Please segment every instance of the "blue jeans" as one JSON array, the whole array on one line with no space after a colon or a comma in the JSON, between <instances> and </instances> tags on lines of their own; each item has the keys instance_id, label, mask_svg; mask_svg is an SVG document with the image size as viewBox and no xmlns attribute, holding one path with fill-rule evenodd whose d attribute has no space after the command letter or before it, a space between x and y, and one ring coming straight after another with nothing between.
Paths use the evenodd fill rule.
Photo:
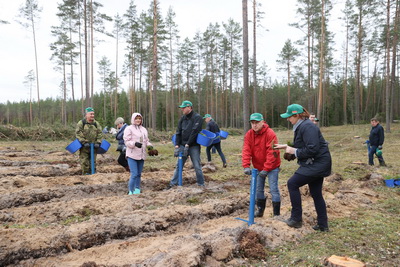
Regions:
<instances>
[{"instance_id":1,"label":"blue jeans","mask_svg":"<svg viewBox=\"0 0 400 267\"><path fill-rule=\"evenodd\" d=\"M372 145L368 147L368 153L369 161L369 165L374 165L374 155L376 154L376 150L378 146L372 146ZM377 157L380 163L381 162L385 160L383 158L382 155L378 156L377 154Z\"/></svg>"},{"instance_id":2,"label":"blue jeans","mask_svg":"<svg viewBox=\"0 0 400 267\"><path fill-rule=\"evenodd\" d=\"M302 209L301 194L299 188L306 184L308 184L311 195L314 201L314 205L317 213L317 219L318 225L324 227L328 227L328 220L327 215L326 204L322 194L322 189L324 178L322 177L310 177L302 175L296 173L288 180L287 184L290 196L291 203L292 207L291 214L291 218L295 221L302 221Z\"/></svg>"},{"instance_id":3,"label":"blue jeans","mask_svg":"<svg viewBox=\"0 0 400 267\"><path fill-rule=\"evenodd\" d=\"M129 191L134 192L135 188L140 189L141 179L141 175L143 168L144 164L144 160L136 160L129 158L128 159L128 163L130 170L130 179L128 185L128 187Z\"/></svg>"},{"instance_id":4,"label":"blue jeans","mask_svg":"<svg viewBox=\"0 0 400 267\"><path fill-rule=\"evenodd\" d=\"M272 202L279 202L281 201L280 194L278 186L279 168L276 168L276 169L269 171L267 175L268 179L269 189L270 187L270 193L272 197ZM266 199L265 192L264 194L265 181L266 179L259 176L257 176L256 191L256 199Z\"/></svg>"},{"instance_id":5,"label":"blue jeans","mask_svg":"<svg viewBox=\"0 0 400 267\"><path fill-rule=\"evenodd\" d=\"M202 170L201 162L200 157L200 145L189 146L189 155L191 159L193 166L195 170L197 180L197 184L200 186L204 186L204 178ZM178 172L179 166L178 168L179 161L177 161L176 167L172 178L170 182L170 186L174 186L178 185ZM183 167L185 163L187 159L188 158L183 156L182 159L182 165ZM182 152L185 146L181 146Z\"/></svg>"},{"instance_id":6,"label":"blue jeans","mask_svg":"<svg viewBox=\"0 0 400 267\"><path fill-rule=\"evenodd\" d=\"M207 158L210 163L211 159L211 148L215 147L218 152L220 156L223 163L224 165L226 162L226 160L221 148L221 142L215 144L213 144L207 147L206 150Z\"/></svg>"}]
</instances>

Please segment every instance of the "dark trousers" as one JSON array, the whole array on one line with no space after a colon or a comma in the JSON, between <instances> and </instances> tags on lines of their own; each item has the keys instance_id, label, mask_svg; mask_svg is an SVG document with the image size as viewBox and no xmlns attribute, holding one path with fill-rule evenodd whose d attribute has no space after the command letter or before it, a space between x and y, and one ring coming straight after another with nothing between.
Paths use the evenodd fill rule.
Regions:
<instances>
[{"instance_id":1,"label":"dark trousers","mask_svg":"<svg viewBox=\"0 0 400 267\"><path fill-rule=\"evenodd\" d=\"M126 157L126 153L124 152L120 152L120 154L118 158L118 163L125 168L129 165L128 164Z\"/></svg>"},{"instance_id":2,"label":"dark trousers","mask_svg":"<svg viewBox=\"0 0 400 267\"><path fill-rule=\"evenodd\" d=\"M224 164L226 163L226 160L221 148L221 142L218 142L220 143L213 144L209 146L206 149L207 159L210 163L211 159L211 148L214 147L215 147L218 152L219 156L220 154L221 159Z\"/></svg>"},{"instance_id":3,"label":"dark trousers","mask_svg":"<svg viewBox=\"0 0 400 267\"><path fill-rule=\"evenodd\" d=\"M311 196L312 196L317 214L317 219L318 225L324 227L328 227L328 221L326 208L326 204L322 194L322 187L324 179L323 177L312 177L304 176L296 173L288 180L287 184L290 196L291 203L292 207L291 214L291 218L296 221L302 221L302 207L301 196L299 188L306 184L308 184Z\"/></svg>"},{"instance_id":4,"label":"dark trousers","mask_svg":"<svg viewBox=\"0 0 400 267\"><path fill-rule=\"evenodd\" d=\"M378 156L377 157L380 163L383 162L384 162L384 160L381 154L380 156L376 155L376 152L376 150L378 146L374 146L370 145L368 149L369 165L374 165L374 155Z\"/></svg>"}]
</instances>

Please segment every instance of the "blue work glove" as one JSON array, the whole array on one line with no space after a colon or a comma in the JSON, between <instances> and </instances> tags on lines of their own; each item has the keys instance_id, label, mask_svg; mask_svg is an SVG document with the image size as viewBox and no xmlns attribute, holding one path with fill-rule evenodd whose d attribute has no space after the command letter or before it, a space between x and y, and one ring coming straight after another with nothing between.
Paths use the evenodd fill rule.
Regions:
<instances>
[{"instance_id":1,"label":"blue work glove","mask_svg":"<svg viewBox=\"0 0 400 267\"><path fill-rule=\"evenodd\" d=\"M100 146L100 144L96 143L95 145L94 143L94 148L99 148Z\"/></svg>"},{"instance_id":2,"label":"blue work glove","mask_svg":"<svg viewBox=\"0 0 400 267\"><path fill-rule=\"evenodd\" d=\"M379 145L378 148L380 150L382 150L383 147L381 146L383 145Z\"/></svg>"},{"instance_id":3,"label":"blue work glove","mask_svg":"<svg viewBox=\"0 0 400 267\"><path fill-rule=\"evenodd\" d=\"M251 169L249 168L244 168L244 174L249 175L253 174L252 173Z\"/></svg>"},{"instance_id":4,"label":"blue work glove","mask_svg":"<svg viewBox=\"0 0 400 267\"><path fill-rule=\"evenodd\" d=\"M90 143L84 143L83 145L85 148L89 148L90 147Z\"/></svg>"},{"instance_id":5,"label":"blue work glove","mask_svg":"<svg viewBox=\"0 0 400 267\"><path fill-rule=\"evenodd\" d=\"M262 172L258 172L260 173L258 174L261 178L265 178L268 174L268 172L264 170L260 171Z\"/></svg>"},{"instance_id":6,"label":"blue work glove","mask_svg":"<svg viewBox=\"0 0 400 267\"><path fill-rule=\"evenodd\" d=\"M135 146L139 148L142 148L142 143L136 142L135 141Z\"/></svg>"},{"instance_id":7,"label":"blue work glove","mask_svg":"<svg viewBox=\"0 0 400 267\"><path fill-rule=\"evenodd\" d=\"M180 148L178 147L174 149L174 157L178 157L179 156Z\"/></svg>"},{"instance_id":8,"label":"blue work glove","mask_svg":"<svg viewBox=\"0 0 400 267\"><path fill-rule=\"evenodd\" d=\"M184 148L183 155L185 157L187 157L189 153L189 146L185 146Z\"/></svg>"}]
</instances>

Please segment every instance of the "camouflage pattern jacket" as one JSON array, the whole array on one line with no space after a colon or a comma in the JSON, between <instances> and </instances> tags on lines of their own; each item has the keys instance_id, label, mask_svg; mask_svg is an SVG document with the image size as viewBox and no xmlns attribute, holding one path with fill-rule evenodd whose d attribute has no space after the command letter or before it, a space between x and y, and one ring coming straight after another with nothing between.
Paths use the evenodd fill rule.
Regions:
<instances>
[{"instance_id":1,"label":"camouflage pattern jacket","mask_svg":"<svg viewBox=\"0 0 400 267\"><path fill-rule=\"evenodd\" d=\"M85 119L78 121L75 132L76 138L80 141L82 145L86 143L95 143L100 144L103 138L102 129L101 125L95 120L93 123L88 123Z\"/></svg>"}]
</instances>

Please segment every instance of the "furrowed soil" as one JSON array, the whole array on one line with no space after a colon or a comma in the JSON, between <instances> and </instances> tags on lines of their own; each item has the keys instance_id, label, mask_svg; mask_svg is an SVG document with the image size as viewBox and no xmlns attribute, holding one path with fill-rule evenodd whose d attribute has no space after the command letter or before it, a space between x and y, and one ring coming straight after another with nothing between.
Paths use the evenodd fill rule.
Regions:
<instances>
[{"instance_id":1,"label":"furrowed soil","mask_svg":"<svg viewBox=\"0 0 400 267\"><path fill-rule=\"evenodd\" d=\"M183 186L165 190L174 171L175 161L172 145L167 143L154 143L161 155L146 160L142 178L142 193L138 195L127 195L128 172L117 164L116 143L112 144L109 152L97 157L97 172L92 175L81 175L77 154L72 154L64 149L68 142L0 142L0 266L251 266L251 260L260 260L266 257L266 249L272 249L291 241L297 241L313 231L311 227L316 223L316 216L312 200L306 187L302 188L303 200L303 228L291 229L282 221L290 216L290 201L285 183L295 169L295 163L283 161L280 182L282 201L281 216L273 217L271 203L269 197L264 217L255 219L256 223L250 226L244 221L236 218L248 219L250 177L243 175L240 163L240 148L243 141L242 137L229 137L222 145L227 148L228 168L223 168L217 153L213 155L214 164L204 164L206 188L197 187L194 171L187 161L183 173ZM366 150L359 141L351 137L347 140L335 141L331 150L342 149L341 143L358 142L363 152L345 163L347 169L360 173L360 179L347 179L345 173L334 170L333 174L325 179L324 196L327 203L329 219L350 216L354 209L368 206L385 197L383 191L375 190L376 187L384 187L383 175L377 169L353 160L367 162ZM201 159L206 162L205 150L203 146ZM285 131L284 135L289 139L290 131ZM229 151L231 145L238 148Z\"/></svg>"}]
</instances>

